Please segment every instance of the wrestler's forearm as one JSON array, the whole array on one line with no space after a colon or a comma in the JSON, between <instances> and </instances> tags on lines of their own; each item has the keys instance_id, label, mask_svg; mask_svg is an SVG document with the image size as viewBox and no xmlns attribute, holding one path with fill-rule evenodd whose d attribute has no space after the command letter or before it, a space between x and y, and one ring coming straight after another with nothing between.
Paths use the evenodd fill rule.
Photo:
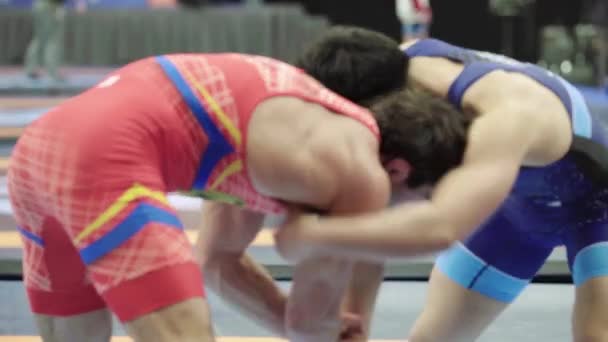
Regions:
<instances>
[{"instance_id":1,"label":"wrestler's forearm","mask_svg":"<svg viewBox=\"0 0 608 342\"><path fill-rule=\"evenodd\" d=\"M313 247L321 252L374 260L385 260L389 258L411 256L435 252L447 248L454 242L467 236L496 210L508 194L517 175L519 164L508 158L504 160L490 160L463 165L449 172L435 187L431 199L401 204L391 208L362 215L322 217L306 231L306 238Z\"/></svg>"},{"instance_id":2,"label":"wrestler's forearm","mask_svg":"<svg viewBox=\"0 0 608 342\"><path fill-rule=\"evenodd\" d=\"M355 265L352 278L350 282L348 291L344 302L343 311L359 315L362 320L365 337L369 337L371 321L379 288L383 280L384 272L384 264L378 263L366 263L360 262Z\"/></svg>"},{"instance_id":3,"label":"wrestler's forearm","mask_svg":"<svg viewBox=\"0 0 608 342\"><path fill-rule=\"evenodd\" d=\"M285 310L287 298L267 271L246 254L240 256L234 255L218 256L206 261L205 274L207 283L215 293L257 322L277 335L285 336L284 323Z\"/></svg>"},{"instance_id":4,"label":"wrestler's forearm","mask_svg":"<svg viewBox=\"0 0 608 342\"><path fill-rule=\"evenodd\" d=\"M353 262L331 257L317 257L301 261L295 267L292 285L288 302L286 317L287 337L292 342L332 341L337 341L340 332L340 310L342 301L352 275Z\"/></svg>"},{"instance_id":5,"label":"wrestler's forearm","mask_svg":"<svg viewBox=\"0 0 608 342\"><path fill-rule=\"evenodd\" d=\"M379 212L364 215L320 218L314 228L307 231L306 241L320 252L338 256L343 256L378 262L397 257L406 257L434 252L448 247L455 239L454 231L441 218L433 204L427 201L401 205Z\"/></svg>"}]
</instances>

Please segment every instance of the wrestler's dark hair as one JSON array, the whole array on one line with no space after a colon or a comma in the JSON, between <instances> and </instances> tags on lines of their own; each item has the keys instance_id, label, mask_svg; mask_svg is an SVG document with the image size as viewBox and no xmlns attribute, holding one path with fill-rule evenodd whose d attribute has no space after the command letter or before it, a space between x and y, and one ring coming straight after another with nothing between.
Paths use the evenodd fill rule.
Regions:
<instances>
[{"instance_id":1,"label":"wrestler's dark hair","mask_svg":"<svg viewBox=\"0 0 608 342\"><path fill-rule=\"evenodd\" d=\"M358 103L403 87L406 81L406 72L408 64L408 57L399 48L398 42L381 33L357 27L341 26L334 26L326 31L308 46L296 62L297 66L316 79L329 89L345 97L354 102Z\"/></svg>"},{"instance_id":2,"label":"wrestler's dark hair","mask_svg":"<svg viewBox=\"0 0 608 342\"><path fill-rule=\"evenodd\" d=\"M383 157L388 159L401 158L410 163L412 170L408 178L407 185L412 188L424 185L435 185L440 178L449 170L459 165L462 161L466 145L468 128L474 117L472 113L462 112L441 97L436 96L425 90L413 87L406 88L371 100L368 104L376 119L380 129L381 137L381 144L380 151Z\"/></svg>"},{"instance_id":3,"label":"wrestler's dark hair","mask_svg":"<svg viewBox=\"0 0 608 342\"><path fill-rule=\"evenodd\" d=\"M409 65L409 59L399 48L398 42L378 32L357 27L341 26L334 26L311 43L297 61L296 65L333 91L361 105L371 108L379 125L381 133L381 153L387 158L403 158L411 164L412 171L408 179L408 186L434 185L448 171L461 163L466 143L467 132L472 116L458 110L444 99L423 90L407 84L407 69Z\"/></svg>"}]
</instances>

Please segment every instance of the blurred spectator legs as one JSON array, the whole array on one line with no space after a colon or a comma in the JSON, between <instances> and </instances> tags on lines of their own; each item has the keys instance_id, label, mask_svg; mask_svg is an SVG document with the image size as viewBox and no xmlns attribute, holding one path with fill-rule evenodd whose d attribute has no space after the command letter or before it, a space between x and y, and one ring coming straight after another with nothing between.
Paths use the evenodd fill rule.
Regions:
<instances>
[{"instance_id":1,"label":"blurred spectator legs","mask_svg":"<svg viewBox=\"0 0 608 342\"><path fill-rule=\"evenodd\" d=\"M63 49L63 41L65 22L65 11L63 3L49 0L38 0L34 3L33 10L33 17L34 21L33 30L33 37L28 47L25 58L25 71L29 78L38 78L41 67L45 68L52 80L57 81L61 80L59 69L62 63Z\"/></svg>"},{"instance_id":2,"label":"blurred spectator legs","mask_svg":"<svg viewBox=\"0 0 608 342\"><path fill-rule=\"evenodd\" d=\"M522 26L525 30L534 31L534 21L531 15L533 7L534 0L489 0L489 11L500 19L501 43L501 53L511 57L515 57L516 53L516 26ZM533 41L524 36L525 41L519 42L517 44L525 44L528 48Z\"/></svg>"},{"instance_id":3,"label":"blurred spectator legs","mask_svg":"<svg viewBox=\"0 0 608 342\"><path fill-rule=\"evenodd\" d=\"M608 16L608 6L604 0L586 0L581 7L576 20L570 25L566 18L559 18L551 25L544 26L541 30L541 55L538 63L574 83L590 85L606 85L606 69L608 62L607 53L608 45L606 31Z\"/></svg>"}]
</instances>

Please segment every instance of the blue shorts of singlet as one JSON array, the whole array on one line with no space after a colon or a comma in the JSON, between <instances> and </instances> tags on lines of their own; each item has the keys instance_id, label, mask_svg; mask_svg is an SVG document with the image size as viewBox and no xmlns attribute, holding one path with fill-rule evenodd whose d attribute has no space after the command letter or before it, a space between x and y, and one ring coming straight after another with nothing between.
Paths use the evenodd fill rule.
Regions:
<instances>
[{"instance_id":1,"label":"blue shorts of singlet","mask_svg":"<svg viewBox=\"0 0 608 342\"><path fill-rule=\"evenodd\" d=\"M574 284L580 286L592 278L608 276L608 189L593 184L567 157L554 165L529 171L522 169L522 174L529 172L543 172L553 178L555 186L560 191L581 192L570 201L559 201L549 193L532 198L518 193L517 186L498 211L467 239L454 245L438 257L435 267L452 280L466 288L501 302L509 303L519 295L543 265L556 246L564 245L567 251L567 257ZM572 102L572 116L573 130L576 135L590 137L592 130L603 129L600 122L591 116L581 94L575 88L563 81ZM522 193L530 193L530 184L521 184Z\"/></svg>"}]
</instances>

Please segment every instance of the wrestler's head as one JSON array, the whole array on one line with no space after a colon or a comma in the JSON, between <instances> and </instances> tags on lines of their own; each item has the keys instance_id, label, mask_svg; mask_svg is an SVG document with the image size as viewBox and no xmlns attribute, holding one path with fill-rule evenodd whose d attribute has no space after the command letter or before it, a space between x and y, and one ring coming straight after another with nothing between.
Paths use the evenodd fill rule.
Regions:
<instances>
[{"instance_id":1,"label":"wrestler's head","mask_svg":"<svg viewBox=\"0 0 608 342\"><path fill-rule=\"evenodd\" d=\"M419 89L406 85L407 77L408 58L399 48L399 43L380 33L362 28L342 26L335 26L327 31L309 46L298 61L298 66L332 90L350 100L371 108L379 124L382 138L381 151L383 162L389 173L396 193L403 184L408 189L431 188L448 170L459 164L462 158L469 119L445 100Z\"/></svg>"},{"instance_id":2,"label":"wrestler's head","mask_svg":"<svg viewBox=\"0 0 608 342\"><path fill-rule=\"evenodd\" d=\"M328 30L321 36L312 42L300 57L296 64L300 68L330 89L356 103L360 103L379 95L388 93L405 85L408 62L408 58L399 48L398 42L380 33L362 28L342 26L335 26Z\"/></svg>"},{"instance_id":3,"label":"wrestler's head","mask_svg":"<svg viewBox=\"0 0 608 342\"><path fill-rule=\"evenodd\" d=\"M467 131L473 117L460 111L443 99L419 88L406 88L372 100L369 104L379 126L381 137L381 146L380 150L383 163L389 174L394 187L398 188L404 185L408 190L432 187L449 170L461 163L466 145Z\"/></svg>"}]
</instances>

